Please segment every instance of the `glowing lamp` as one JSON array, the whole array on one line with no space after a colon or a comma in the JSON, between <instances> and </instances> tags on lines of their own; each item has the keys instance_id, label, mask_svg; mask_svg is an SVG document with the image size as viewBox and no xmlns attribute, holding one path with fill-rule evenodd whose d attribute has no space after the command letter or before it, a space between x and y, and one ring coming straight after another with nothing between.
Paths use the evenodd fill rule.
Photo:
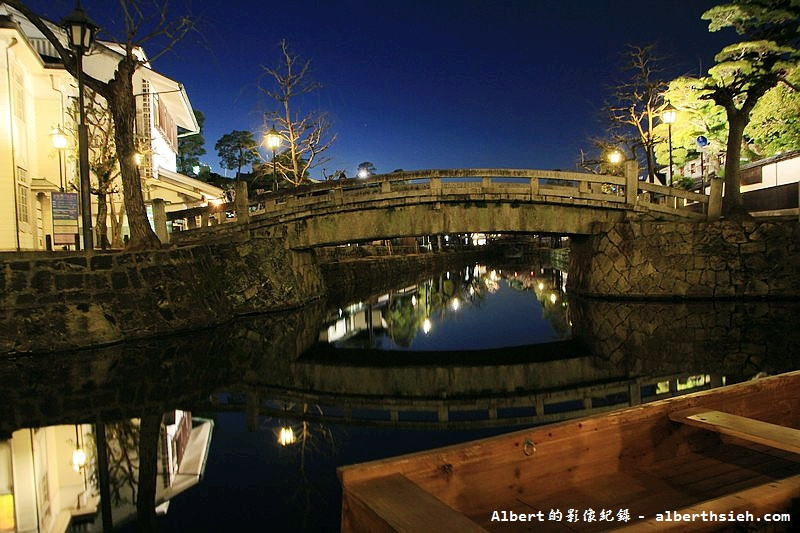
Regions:
<instances>
[{"instance_id":1,"label":"glowing lamp","mask_svg":"<svg viewBox=\"0 0 800 533\"><path fill-rule=\"evenodd\" d=\"M72 464L75 471L77 472L86 465L87 459L86 454L84 450L80 448L75 448L72 453Z\"/></svg>"},{"instance_id":2,"label":"glowing lamp","mask_svg":"<svg viewBox=\"0 0 800 533\"><path fill-rule=\"evenodd\" d=\"M296 437L294 432L292 428L288 426L285 426L280 429L278 439L279 444L283 446L287 446L296 443Z\"/></svg>"},{"instance_id":3,"label":"glowing lamp","mask_svg":"<svg viewBox=\"0 0 800 533\"><path fill-rule=\"evenodd\" d=\"M66 148L67 144L67 140L66 136L61 128L57 127L51 131L51 137L52 143L54 148L61 150Z\"/></svg>"},{"instance_id":4,"label":"glowing lamp","mask_svg":"<svg viewBox=\"0 0 800 533\"><path fill-rule=\"evenodd\" d=\"M667 105L662 111L661 116L662 121L667 124L675 124L677 117L677 109L668 102Z\"/></svg>"}]
</instances>

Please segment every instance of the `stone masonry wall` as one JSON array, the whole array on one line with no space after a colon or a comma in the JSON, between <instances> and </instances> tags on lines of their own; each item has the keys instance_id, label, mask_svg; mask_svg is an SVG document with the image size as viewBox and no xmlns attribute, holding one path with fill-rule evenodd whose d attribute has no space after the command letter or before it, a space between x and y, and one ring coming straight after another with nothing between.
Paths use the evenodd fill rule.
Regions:
<instances>
[{"instance_id":1,"label":"stone masonry wall","mask_svg":"<svg viewBox=\"0 0 800 533\"><path fill-rule=\"evenodd\" d=\"M568 288L574 293L589 296L631 298L725 298L758 297L790 298L800 296L800 225L796 222L750 222L718 221L709 223L629 222L611 225L591 236L579 236L572 239Z\"/></svg>"},{"instance_id":2,"label":"stone masonry wall","mask_svg":"<svg viewBox=\"0 0 800 533\"><path fill-rule=\"evenodd\" d=\"M202 328L225 323L237 315L281 310L300 306L325 294L325 286L312 255L285 249L283 239L254 239L244 242L231 242L128 253L97 253L90 258L79 253L67 255L40 255L0 260L0 354L64 350L93 346Z\"/></svg>"}]
</instances>

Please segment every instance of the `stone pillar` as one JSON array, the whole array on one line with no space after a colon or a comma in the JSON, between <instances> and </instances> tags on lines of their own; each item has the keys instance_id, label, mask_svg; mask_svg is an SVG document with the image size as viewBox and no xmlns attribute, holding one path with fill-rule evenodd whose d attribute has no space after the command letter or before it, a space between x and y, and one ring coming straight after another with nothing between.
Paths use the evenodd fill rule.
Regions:
<instances>
[{"instance_id":1,"label":"stone pillar","mask_svg":"<svg viewBox=\"0 0 800 533\"><path fill-rule=\"evenodd\" d=\"M249 203L247 182L243 180L240 180L236 182L235 210L238 223L245 224L249 223Z\"/></svg>"},{"instance_id":2,"label":"stone pillar","mask_svg":"<svg viewBox=\"0 0 800 533\"><path fill-rule=\"evenodd\" d=\"M638 189L638 165L636 160L625 160L625 169L626 187L625 191L626 195L626 203L631 207L635 205L637 201Z\"/></svg>"},{"instance_id":3,"label":"stone pillar","mask_svg":"<svg viewBox=\"0 0 800 533\"><path fill-rule=\"evenodd\" d=\"M167 220L164 199L156 198L152 200L154 228L155 232L161 243L165 244L169 242L169 235L167 231Z\"/></svg>"},{"instance_id":4,"label":"stone pillar","mask_svg":"<svg viewBox=\"0 0 800 533\"><path fill-rule=\"evenodd\" d=\"M539 178L537 177L531 177L530 180L530 192L532 196L537 196L539 193Z\"/></svg>"},{"instance_id":5,"label":"stone pillar","mask_svg":"<svg viewBox=\"0 0 800 533\"><path fill-rule=\"evenodd\" d=\"M707 219L710 221L718 220L721 216L722 202L723 182L722 178L715 177L711 179L711 181Z\"/></svg>"}]
</instances>

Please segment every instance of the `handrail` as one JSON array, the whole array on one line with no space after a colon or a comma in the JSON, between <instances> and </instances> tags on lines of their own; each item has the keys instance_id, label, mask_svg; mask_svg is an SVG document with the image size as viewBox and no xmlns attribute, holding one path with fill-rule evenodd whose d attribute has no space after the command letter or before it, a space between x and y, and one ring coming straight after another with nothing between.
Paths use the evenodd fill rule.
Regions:
<instances>
[{"instance_id":1,"label":"handrail","mask_svg":"<svg viewBox=\"0 0 800 533\"><path fill-rule=\"evenodd\" d=\"M556 170L477 168L414 170L378 175L365 179L343 179L305 185L292 189L265 193L248 198L248 214L263 214L284 217L307 214L309 210L320 207L345 208L361 208L366 202L384 200L407 201L409 197L418 197L420 203L446 201L450 195L477 194L488 200L552 202L551 203L582 201L621 205L639 204L654 211L695 218L705 216L682 208L687 202L710 203L707 195L650 183L638 181L634 164L625 176L619 176ZM201 207L166 213L166 219L175 222L184 221L184 229L217 224L236 220L234 202L213 206ZM631 195L624 193L628 183L636 182L636 193ZM655 203L650 195L641 193L653 193L661 200Z\"/></svg>"}]
</instances>

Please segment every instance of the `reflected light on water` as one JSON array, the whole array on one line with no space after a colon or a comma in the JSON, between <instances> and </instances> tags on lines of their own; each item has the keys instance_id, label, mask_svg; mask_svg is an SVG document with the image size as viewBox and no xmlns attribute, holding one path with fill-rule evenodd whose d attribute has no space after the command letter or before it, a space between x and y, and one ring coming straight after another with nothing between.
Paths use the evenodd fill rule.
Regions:
<instances>
[{"instance_id":1,"label":"reflected light on water","mask_svg":"<svg viewBox=\"0 0 800 533\"><path fill-rule=\"evenodd\" d=\"M431 322L429 318L425 318L423 321L423 332L426 334L430 332L432 328L432 326Z\"/></svg>"},{"instance_id":2,"label":"reflected light on water","mask_svg":"<svg viewBox=\"0 0 800 533\"><path fill-rule=\"evenodd\" d=\"M278 443L283 446L293 445L296 441L296 436L293 429L289 426L285 426L280 429L278 437Z\"/></svg>"}]
</instances>

